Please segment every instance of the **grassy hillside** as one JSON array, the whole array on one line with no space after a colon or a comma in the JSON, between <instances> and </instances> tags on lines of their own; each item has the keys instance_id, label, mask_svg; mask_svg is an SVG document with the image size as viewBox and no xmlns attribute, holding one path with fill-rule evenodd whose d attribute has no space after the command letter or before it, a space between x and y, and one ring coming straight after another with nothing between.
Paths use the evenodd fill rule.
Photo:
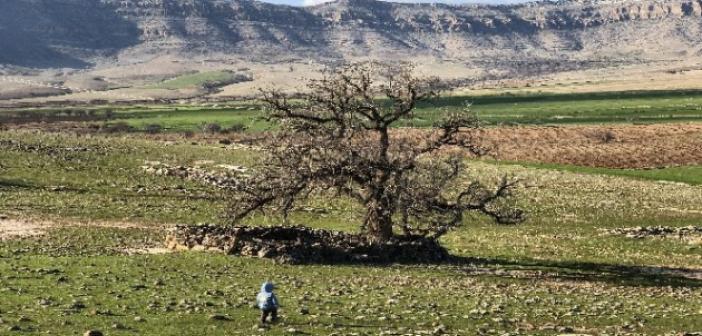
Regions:
<instances>
[{"instance_id":1,"label":"grassy hillside","mask_svg":"<svg viewBox=\"0 0 702 336\"><path fill-rule=\"evenodd\" d=\"M283 266L264 261L197 252L159 255L136 253L162 244L164 223L222 222L227 195L207 186L172 178L145 174L140 167L146 161L213 167L219 163L253 165L257 153L183 142L173 144L116 137L87 138L57 134L2 132L0 158L4 168L0 180L0 212L15 218L51 220L38 225L46 236L0 241L0 289L4 290L0 310L4 330L19 329L28 334L75 334L93 328L115 335L143 334L170 335L207 333L211 335L285 335L303 332L313 334L377 334L381 332L419 333L490 334L501 332L544 334L573 331L601 334L625 331L658 335L675 330L700 330L700 282L671 275L642 274L641 265L663 272L672 267L702 269L700 246L673 239L636 239L601 234L603 228L660 224L683 226L699 223L702 192L697 188L614 177L574 174L567 171L476 163L471 166L472 175L488 181L508 173L526 181L519 203L529 211L530 220L516 228L491 225L485 218L469 216L464 227L443 239L453 253L470 259L459 265L369 267L365 266ZM355 230L363 215L354 204L320 197L292 214L292 222L334 229ZM257 312L250 305L259 283L267 278L278 282L284 320L267 331L254 326ZM280 218L257 216L248 223L262 225L280 223Z\"/></svg>"},{"instance_id":2,"label":"grassy hillside","mask_svg":"<svg viewBox=\"0 0 702 336\"><path fill-rule=\"evenodd\" d=\"M525 181L518 204L528 210L529 221L516 227L495 226L482 217L468 216L465 227L445 237L444 244L465 261L452 265L395 265L389 266L333 265L284 266L265 261L206 253L140 254L162 244L166 224L203 222L222 223L227 195L211 187L174 178L145 174L140 167L150 161L214 168L221 163L251 166L256 162L257 152L186 142L167 143L118 137L91 137L14 131L1 133L0 213L35 224L44 236L0 240L0 319L0 334L18 329L25 334L79 334L88 329L99 329L110 335L174 335L206 333L210 335L371 334L389 333L510 334L549 335L563 333L612 334L656 334L702 330L702 283L672 269L702 270L702 247L680 239L635 239L605 234L601 229L645 225L687 226L702 221L702 190L697 187L602 175L576 174L555 166L556 170L476 162L471 165L471 175L490 182L507 173ZM292 223L351 231L361 222L362 213L355 204L320 196L292 213ZM268 278L278 283L283 320L266 331L254 326L258 312L250 306L260 283ZM265 225L281 223L278 217L256 216L248 224Z\"/></svg>"},{"instance_id":3,"label":"grassy hillside","mask_svg":"<svg viewBox=\"0 0 702 336\"><path fill-rule=\"evenodd\" d=\"M168 89L175 90L180 89L195 88L216 87L229 84L235 81L238 77L236 73L229 71L211 71L207 72L201 72L183 75L146 87L153 89Z\"/></svg>"}]
</instances>

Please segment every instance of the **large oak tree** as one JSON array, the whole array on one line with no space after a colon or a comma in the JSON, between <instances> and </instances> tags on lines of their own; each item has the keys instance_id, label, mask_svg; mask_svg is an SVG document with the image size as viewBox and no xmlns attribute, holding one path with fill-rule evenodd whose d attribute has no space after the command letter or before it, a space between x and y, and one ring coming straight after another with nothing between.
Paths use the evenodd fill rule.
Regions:
<instances>
[{"instance_id":1,"label":"large oak tree","mask_svg":"<svg viewBox=\"0 0 702 336\"><path fill-rule=\"evenodd\" d=\"M436 238L462 223L466 212L475 211L485 214L504 224L518 223L523 220L523 212L509 203L516 181L506 178L491 188L477 182L461 183L466 157L459 152L442 150L450 147L461 148L477 156L486 155L486 150L479 145L476 137L477 121L467 107L444 112L444 117L431 128L423 130L398 129L393 127L402 121L413 117L418 103L436 98L442 85L438 80L416 77L411 66L373 63L361 63L326 72L321 79L310 81L305 92L292 97L275 90L262 91L268 118L279 125L265 145L265 158L255 173L236 190L230 213L233 220L238 221L258 210L278 210L286 216L300 202L317 193L327 191L348 197L362 204L365 209L365 218L361 224L364 232L376 241L385 241L398 234Z\"/></svg>"}]
</instances>

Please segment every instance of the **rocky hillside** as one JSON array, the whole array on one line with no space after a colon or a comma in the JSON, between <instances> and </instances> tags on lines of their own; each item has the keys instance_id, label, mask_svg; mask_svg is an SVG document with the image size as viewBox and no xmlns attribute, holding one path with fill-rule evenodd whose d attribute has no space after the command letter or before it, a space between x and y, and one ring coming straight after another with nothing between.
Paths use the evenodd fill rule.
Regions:
<instances>
[{"instance_id":1,"label":"rocky hillside","mask_svg":"<svg viewBox=\"0 0 702 336\"><path fill-rule=\"evenodd\" d=\"M699 55L702 51L702 0L645 0L641 1L534 3L513 6L404 4L365 0L342 0L313 7L299 8L242 0L0 0L0 63L31 67L83 67L115 61L128 62L167 53L181 55L185 58L222 54L272 62L308 58L331 60L367 56L386 58L407 58L421 55L445 59L467 59L485 62L515 61L534 66L569 67L564 63L650 61Z\"/></svg>"}]
</instances>

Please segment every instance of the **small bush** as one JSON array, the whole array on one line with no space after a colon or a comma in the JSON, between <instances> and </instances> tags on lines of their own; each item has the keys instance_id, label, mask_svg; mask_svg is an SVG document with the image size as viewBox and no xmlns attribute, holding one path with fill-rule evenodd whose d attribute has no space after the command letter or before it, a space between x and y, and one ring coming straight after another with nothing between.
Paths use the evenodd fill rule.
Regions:
<instances>
[{"instance_id":1,"label":"small bush","mask_svg":"<svg viewBox=\"0 0 702 336\"><path fill-rule=\"evenodd\" d=\"M163 129L163 127L159 124L150 124L145 126L144 131L149 134L155 134L160 133Z\"/></svg>"},{"instance_id":2,"label":"small bush","mask_svg":"<svg viewBox=\"0 0 702 336\"><path fill-rule=\"evenodd\" d=\"M187 130L188 131L183 131L182 134L184 138L191 138L195 136L193 135L195 135L193 131Z\"/></svg>"},{"instance_id":3,"label":"small bush","mask_svg":"<svg viewBox=\"0 0 702 336\"><path fill-rule=\"evenodd\" d=\"M208 133L212 134L214 133L218 133L222 131L222 126L216 123L209 123L204 125L203 125L202 129L204 133Z\"/></svg>"},{"instance_id":4,"label":"small bush","mask_svg":"<svg viewBox=\"0 0 702 336\"><path fill-rule=\"evenodd\" d=\"M602 143L610 143L615 141L616 139L616 135L610 130L597 130L592 134L592 138L593 138Z\"/></svg>"},{"instance_id":5,"label":"small bush","mask_svg":"<svg viewBox=\"0 0 702 336\"><path fill-rule=\"evenodd\" d=\"M106 124L102 129L103 132L108 133L124 133L129 132L133 130L133 127L128 124L125 122L116 122L118 123L110 124Z\"/></svg>"},{"instance_id":6,"label":"small bush","mask_svg":"<svg viewBox=\"0 0 702 336\"><path fill-rule=\"evenodd\" d=\"M242 124L234 124L227 130L228 132L237 133L241 133L247 130L248 128L248 127Z\"/></svg>"}]
</instances>

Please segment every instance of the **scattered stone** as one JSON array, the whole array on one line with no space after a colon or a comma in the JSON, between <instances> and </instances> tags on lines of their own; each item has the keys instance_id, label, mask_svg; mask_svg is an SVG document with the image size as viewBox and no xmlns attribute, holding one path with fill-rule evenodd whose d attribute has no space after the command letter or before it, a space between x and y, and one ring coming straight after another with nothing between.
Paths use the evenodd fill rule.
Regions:
<instances>
[{"instance_id":1,"label":"scattered stone","mask_svg":"<svg viewBox=\"0 0 702 336\"><path fill-rule=\"evenodd\" d=\"M641 239L649 237L660 237L684 239L687 238L702 237L702 226L671 227L665 226L656 226L644 227L638 226L640 227L618 228L608 230L604 230L605 233L613 235L622 235L630 238Z\"/></svg>"},{"instance_id":2,"label":"scattered stone","mask_svg":"<svg viewBox=\"0 0 702 336\"><path fill-rule=\"evenodd\" d=\"M167 248L175 250L197 250L218 251L233 255L275 259L277 262L294 264L305 263L391 263L416 262L431 263L449 260L449 254L437 241L417 236L410 237L404 236L396 237L385 243L374 242L362 235L297 226L259 227L203 225L192 226L183 225L170 228L166 240Z\"/></svg>"},{"instance_id":3,"label":"scattered stone","mask_svg":"<svg viewBox=\"0 0 702 336\"><path fill-rule=\"evenodd\" d=\"M68 307L69 309L78 310L86 308L86 305L80 301L75 301Z\"/></svg>"},{"instance_id":4,"label":"scattered stone","mask_svg":"<svg viewBox=\"0 0 702 336\"><path fill-rule=\"evenodd\" d=\"M436 327L432 332L433 335L444 335L446 332L446 328L444 325L440 325Z\"/></svg>"},{"instance_id":5,"label":"scattered stone","mask_svg":"<svg viewBox=\"0 0 702 336\"><path fill-rule=\"evenodd\" d=\"M58 186L49 186L48 189L53 192L59 192L68 190L69 189L65 186L60 185Z\"/></svg>"},{"instance_id":6,"label":"scattered stone","mask_svg":"<svg viewBox=\"0 0 702 336\"><path fill-rule=\"evenodd\" d=\"M116 330L124 330L128 328L124 325L120 323L113 323L111 327Z\"/></svg>"},{"instance_id":7,"label":"scattered stone","mask_svg":"<svg viewBox=\"0 0 702 336\"><path fill-rule=\"evenodd\" d=\"M104 336L104 335L101 331L97 330L88 330L82 335L85 336Z\"/></svg>"},{"instance_id":8,"label":"scattered stone","mask_svg":"<svg viewBox=\"0 0 702 336\"><path fill-rule=\"evenodd\" d=\"M181 178L187 180L209 184L222 189L231 189L237 187L244 176L242 173L246 170L242 167L236 167L239 169L228 169L224 172L211 172L198 167L172 166L164 164L151 165L147 165L141 167L146 173L161 176L172 176Z\"/></svg>"},{"instance_id":9,"label":"scattered stone","mask_svg":"<svg viewBox=\"0 0 702 336\"><path fill-rule=\"evenodd\" d=\"M140 316L136 316L135 318L134 316L134 321L137 322L143 322L144 320L144 318Z\"/></svg>"}]
</instances>

